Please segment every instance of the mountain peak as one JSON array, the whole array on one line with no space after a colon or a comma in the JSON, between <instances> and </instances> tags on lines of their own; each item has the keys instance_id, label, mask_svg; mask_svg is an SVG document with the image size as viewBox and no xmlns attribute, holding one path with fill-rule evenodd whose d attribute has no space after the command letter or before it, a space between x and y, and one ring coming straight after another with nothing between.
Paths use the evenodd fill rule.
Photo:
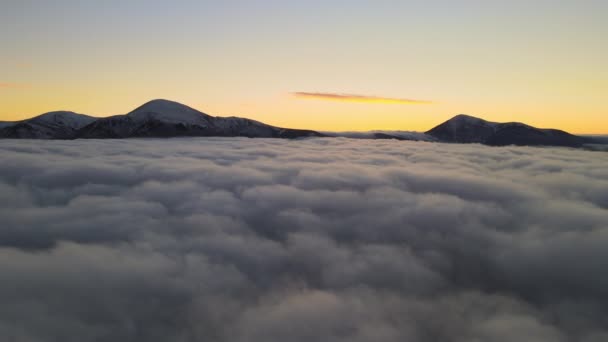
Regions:
<instances>
[{"instance_id":1,"label":"mountain peak","mask_svg":"<svg viewBox=\"0 0 608 342\"><path fill-rule=\"evenodd\" d=\"M77 137L82 138L117 138L140 137L167 137L190 136L232 136L292 138L315 136L322 136L318 133L313 131L281 128L268 125L249 119L233 117L229 118L211 116L190 107L174 101L159 99L155 99L144 104L127 114L101 118L79 130Z\"/></svg>"},{"instance_id":2,"label":"mountain peak","mask_svg":"<svg viewBox=\"0 0 608 342\"><path fill-rule=\"evenodd\" d=\"M63 126L68 127L73 129L77 129L82 127L94 121L96 118L86 115L77 113L70 111L54 111L39 115L30 119L26 120L28 123L33 124L45 126Z\"/></svg>"},{"instance_id":3,"label":"mountain peak","mask_svg":"<svg viewBox=\"0 0 608 342\"><path fill-rule=\"evenodd\" d=\"M168 122L175 122L193 124L199 124L205 122L210 116L197 110L183 104L173 101L162 99L155 99L144 104L127 114L128 117L137 121L153 119Z\"/></svg>"},{"instance_id":4,"label":"mountain peak","mask_svg":"<svg viewBox=\"0 0 608 342\"><path fill-rule=\"evenodd\" d=\"M450 120L459 119L469 119L484 120L482 119L471 115L465 114L457 114Z\"/></svg>"},{"instance_id":5,"label":"mountain peak","mask_svg":"<svg viewBox=\"0 0 608 342\"><path fill-rule=\"evenodd\" d=\"M447 121L446 122L470 123L486 123L493 124L493 123L483 119L473 116L466 114L458 114L452 118Z\"/></svg>"},{"instance_id":6,"label":"mountain peak","mask_svg":"<svg viewBox=\"0 0 608 342\"><path fill-rule=\"evenodd\" d=\"M159 112L178 111L192 111L199 112L192 108L178 102L164 99L154 99L143 104L132 111L131 113L140 112L154 112L161 113Z\"/></svg>"},{"instance_id":7,"label":"mountain peak","mask_svg":"<svg viewBox=\"0 0 608 342\"><path fill-rule=\"evenodd\" d=\"M58 111L53 111L41 114L37 116L32 118L32 119L36 118L40 118L54 116L76 115L83 115L73 112L74 111L56 110Z\"/></svg>"},{"instance_id":8,"label":"mountain peak","mask_svg":"<svg viewBox=\"0 0 608 342\"><path fill-rule=\"evenodd\" d=\"M497 123L491 122L472 116L464 114L459 114L428 131L427 133L441 140L468 143L483 143L496 131Z\"/></svg>"},{"instance_id":9,"label":"mountain peak","mask_svg":"<svg viewBox=\"0 0 608 342\"><path fill-rule=\"evenodd\" d=\"M537 145L570 146L576 147L582 145L586 140L563 131L546 129L541 129L517 122L500 123L492 122L461 113L428 131L426 133L444 142L467 143L480 143L490 145Z\"/></svg>"},{"instance_id":10,"label":"mountain peak","mask_svg":"<svg viewBox=\"0 0 608 342\"><path fill-rule=\"evenodd\" d=\"M0 123L0 138L23 138L46 139L68 139L73 138L77 130L95 121L96 118L89 116L68 111L55 111L42 114L29 119L7 123L9 122Z\"/></svg>"}]
</instances>

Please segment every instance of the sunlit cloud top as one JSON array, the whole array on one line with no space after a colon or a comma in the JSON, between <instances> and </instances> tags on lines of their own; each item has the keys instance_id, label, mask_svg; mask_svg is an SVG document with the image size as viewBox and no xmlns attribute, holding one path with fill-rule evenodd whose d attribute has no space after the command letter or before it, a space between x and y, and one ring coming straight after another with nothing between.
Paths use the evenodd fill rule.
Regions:
<instances>
[{"instance_id":1,"label":"sunlit cloud top","mask_svg":"<svg viewBox=\"0 0 608 342\"><path fill-rule=\"evenodd\" d=\"M326 100L334 101L355 102L373 103L394 104L432 104L435 102L424 100L386 97L363 95L336 93L305 92L294 92L293 95L299 98L307 99Z\"/></svg>"}]
</instances>

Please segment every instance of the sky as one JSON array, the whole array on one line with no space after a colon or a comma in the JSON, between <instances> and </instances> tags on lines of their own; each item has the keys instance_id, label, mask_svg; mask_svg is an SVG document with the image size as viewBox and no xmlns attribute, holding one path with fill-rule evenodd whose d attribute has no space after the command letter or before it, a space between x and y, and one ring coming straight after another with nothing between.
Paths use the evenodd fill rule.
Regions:
<instances>
[{"instance_id":1,"label":"sky","mask_svg":"<svg viewBox=\"0 0 608 342\"><path fill-rule=\"evenodd\" d=\"M560 128L575 133L608 133L608 43L607 0L522 1L460 0L391 1L387 0L234 1L82 0L0 0L0 120L17 120L54 110L69 110L96 116L123 114L152 99L163 98L181 102L211 115L247 117L280 126L321 130L426 130L457 114L464 113L495 121L520 121L540 127Z\"/></svg>"}]
</instances>

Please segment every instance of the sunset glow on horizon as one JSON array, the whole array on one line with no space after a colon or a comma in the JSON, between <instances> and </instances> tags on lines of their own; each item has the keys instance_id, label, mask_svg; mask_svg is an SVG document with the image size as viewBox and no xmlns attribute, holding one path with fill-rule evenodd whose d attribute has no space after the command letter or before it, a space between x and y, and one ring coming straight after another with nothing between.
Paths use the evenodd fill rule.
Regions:
<instances>
[{"instance_id":1,"label":"sunset glow on horizon","mask_svg":"<svg viewBox=\"0 0 608 342\"><path fill-rule=\"evenodd\" d=\"M174 2L155 0L145 1L9 0L0 5L0 42L4 48L0 58L0 121L16 121L54 110L68 110L95 116L121 115L154 98L174 100L212 115L246 117L277 126L321 130L427 130L461 112L496 122L520 121L538 127L561 129L579 134L608 134L608 44L604 43L608 32L608 2L596 0L574 1L509 1L350 1L346 7L342 1L287 2L270 0L221 2L184 0Z\"/></svg>"}]
</instances>

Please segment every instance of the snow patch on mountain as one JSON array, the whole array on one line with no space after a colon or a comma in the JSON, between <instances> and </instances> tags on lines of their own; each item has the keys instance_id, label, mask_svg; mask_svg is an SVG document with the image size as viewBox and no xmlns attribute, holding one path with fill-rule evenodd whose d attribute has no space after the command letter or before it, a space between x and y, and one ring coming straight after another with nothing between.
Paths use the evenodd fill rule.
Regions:
<instances>
[{"instance_id":1,"label":"snow patch on mountain","mask_svg":"<svg viewBox=\"0 0 608 342\"><path fill-rule=\"evenodd\" d=\"M153 100L137 108L128 114L99 119L78 131L78 138L120 138L143 137L169 137L192 136L242 136L256 138L293 138L315 136L321 136L315 131L288 129L276 127L253 120L235 117L214 117L176 102L165 100Z\"/></svg>"},{"instance_id":2,"label":"snow patch on mountain","mask_svg":"<svg viewBox=\"0 0 608 342\"><path fill-rule=\"evenodd\" d=\"M17 138L40 139L67 139L74 138L77 130L95 121L94 117L67 111L57 111L47 113L25 120L14 122L4 122L0 127L0 138Z\"/></svg>"},{"instance_id":3,"label":"snow patch on mountain","mask_svg":"<svg viewBox=\"0 0 608 342\"><path fill-rule=\"evenodd\" d=\"M51 127L67 127L73 129L79 129L96 120L97 118L82 114L80 114L68 111L57 111L43 114L28 120L26 120L28 123L42 126Z\"/></svg>"},{"instance_id":4,"label":"snow patch on mountain","mask_svg":"<svg viewBox=\"0 0 608 342\"><path fill-rule=\"evenodd\" d=\"M126 115L134 121L139 122L150 120L156 120L168 123L178 123L194 125L206 125L211 117L206 114L185 105L172 101L159 99L157 100L153 100L137 108Z\"/></svg>"}]
</instances>

